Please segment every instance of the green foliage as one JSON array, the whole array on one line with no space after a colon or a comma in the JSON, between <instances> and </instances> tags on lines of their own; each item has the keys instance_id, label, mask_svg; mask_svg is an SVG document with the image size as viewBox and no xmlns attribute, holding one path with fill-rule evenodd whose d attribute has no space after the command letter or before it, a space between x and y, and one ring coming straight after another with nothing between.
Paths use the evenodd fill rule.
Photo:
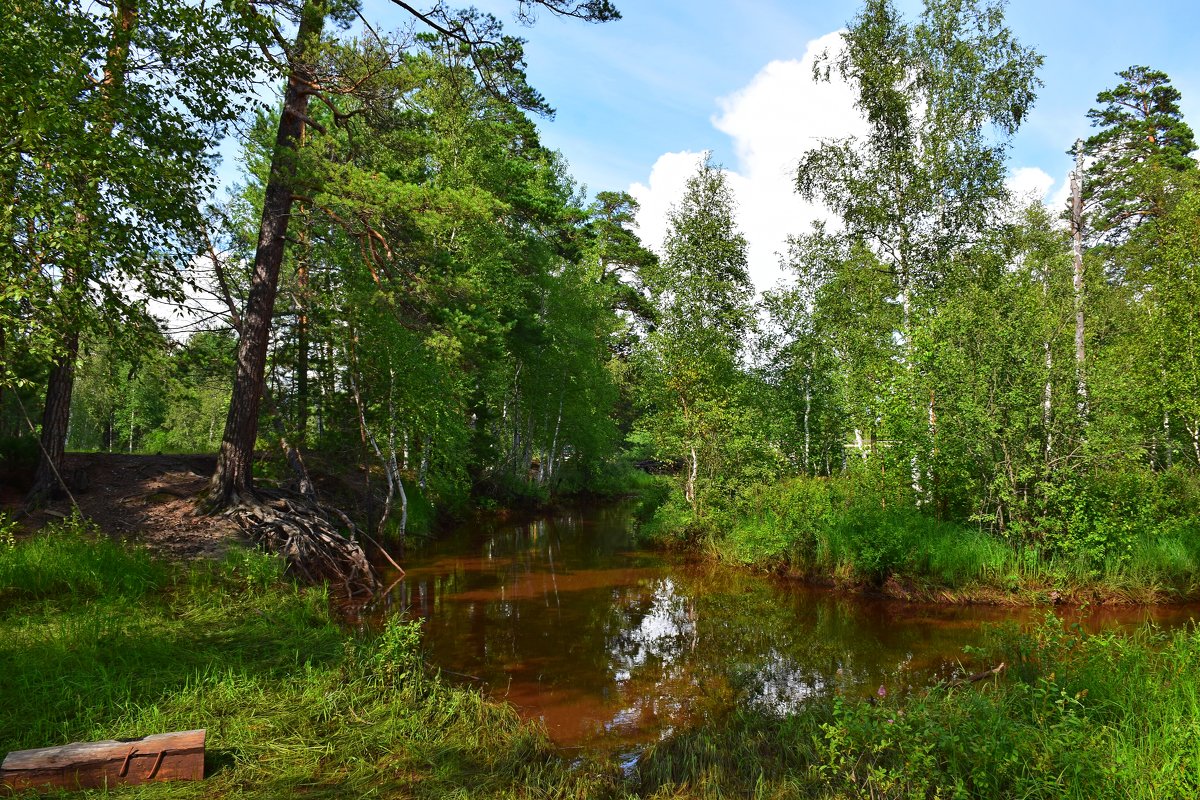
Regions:
<instances>
[{"instance_id":1,"label":"green foliage","mask_svg":"<svg viewBox=\"0 0 1200 800\"><path fill-rule=\"evenodd\" d=\"M201 202L212 186L214 163L211 154L227 125L247 107L247 85L261 65L247 39L257 33L242 26L244 8L223 1L211 7L165 0L93 6L82 2L4 2L0 14L7 23L0 44L0 66L6 77L0 93L0 125L10 136L0 155L0 183L7 201L0 215L0 306L0 387L23 386L42 380L50 363L75 357L80 333L146 320L146 299L182 300L184 263L196 252Z\"/></svg>"},{"instance_id":2,"label":"green foliage","mask_svg":"<svg viewBox=\"0 0 1200 800\"><path fill-rule=\"evenodd\" d=\"M1195 137L1189 125L1183 120L1179 105L1181 95L1164 72L1143 66L1132 66L1118 73L1122 81L1116 88L1099 92L1096 100L1102 107L1090 109L1087 116L1099 130L1080 145L1080 150L1091 159L1085 171L1084 192L1090 207L1089 222L1095 231L1110 241L1119 242L1140 224L1163 214L1164 189L1181 173L1195 173L1197 164L1190 156L1196 149Z\"/></svg>"},{"instance_id":3,"label":"green foliage","mask_svg":"<svg viewBox=\"0 0 1200 800\"><path fill-rule=\"evenodd\" d=\"M746 268L746 241L735 225L735 201L724 172L705 156L670 216L663 262L653 282L659 297L659 326L649 335L634 360L639 389L638 404L642 414L630 439L648 445L648 452L659 460L684 464L680 474L683 492L699 527L716 524L705 516L721 513L721 509L751 477L771 474L776 458L755 431L756 402L753 387L738 363L744 341L753 329L752 286Z\"/></svg>"},{"instance_id":4,"label":"green foliage","mask_svg":"<svg viewBox=\"0 0 1200 800\"><path fill-rule=\"evenodd\" d=\"M229 377L233 368L236 343L229 330L201 330L179 345L162 335L148 336L135 329L120 329L107 339L88 338L84 342L72 402L72 424L67 444L71 449L140 452L211 452L217 448L228 407Z\"/></svg>"},{"instance_id":5,"label":"green foliage","mask_svg":"<svg viewBox=\"0 0 1200 800\"><path fill-rule=\"evenodd\" d=\"M1199 482L1193 473L1180 469L1158 474L1142 469L1132 467L1118 471L1099 471L1044 488L1042 516L1032 521L1049 550L1097 567L1131 563L1139 543L1176 540L1193 525L1200 511L1197 495Z\"/></svg>"},{"instance_id":6,"label":"green foliage","mask_svg":"<svg viewBox=\"0 0 1200 800\"><path fill-rule=\"evenodd\" d=\"M656 495L644 503L638 516L640 538L666 545L686 543L709 550L718 558L758 569L789 572L840 584L878 587L894 579L903 592L933 597L946 590L991 601L1048 602L1054 597L1102 595L1124 602L1188 598L1200 591L1200 509L1196 508L1197 486L1193 474L1179 469L1165 474L1119 473L1076 482L1059 494L1062 506L1044 508L1034 523L1042 527L1014 529L1008 538L957 522L940 520L908 502L904 486L892 485L876 473L861 469L829 478L797 477L749 488L722 513L699 519L676 487L665 500Z\"/></svg>"},{"instance_id":7,"label":"green foliage","mask_svg":"<svg viewBox=\"0 0 1200 800\"><path fill-rule=\"evenodd\" d=\"M15 532L16 528L16 523L11 520L4 513L0 513L0 549L7 548L14 548L16 544Z\"/></svg>"},{"instance_id":8,"label":"green foliage","mask_svg":"<svg viewBox=\"0 0 1200 800\"><path fill-rule=\"evenodd\" d=\"M696 519L695 512L678 488L662 483L658 490L649 494L639 505L636 515L640 522L637 533L640 541L660 546L670 547L695 541L704 530Z\"/></svg>"}]
</instances>

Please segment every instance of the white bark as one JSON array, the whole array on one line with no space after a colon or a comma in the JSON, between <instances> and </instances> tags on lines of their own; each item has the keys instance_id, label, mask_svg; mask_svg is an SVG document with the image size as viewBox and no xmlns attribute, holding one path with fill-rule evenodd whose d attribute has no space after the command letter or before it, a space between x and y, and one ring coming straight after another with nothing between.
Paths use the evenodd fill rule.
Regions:
<instances>
[{"instance_id":1,"label":"white bark","mask_svg":"<svg viewBox=\"0 0 1200 800\"><path fill-rule=\"evenodd\" d=\"M407 497L401 475L401 471L397 463L397 457L395 439L395 427L394 392L395 374L389 362L389 384L388 405L389 427L389 468L392 474L395 486L400 498L401 508L401 517L399 527L399 537L402 548L405 540L407 521ZM404 434L405 446L404 458L407 466L407 429Z\"/></svg>"},{"instance_id":2,"label":"white bark","mask_svg":"<svg viewBox=\"0 0 1200 800\"><path fill-rule=\"evenodd\" d=\"M548 464L543 467L543 473L546 481L552 479L555 469L555 462L558 438L561 424L563 401L563 395L560 393L560 402L553 436L548 458Z\"/></svg>"},{"instance_id":3,"label":"white bark","mask_svg":"<svg viewBox=\"0 0 1200 800\"><path fill-rule=\"evenodd\" d=\"M806 374L805 381L805 404L803 421L804 435L803 466L805 473L810 473L810 446L811 442L810 427L811 401L811 379L810 374Z\"/></svg>"},{"instance_id":4,"label":"white bark","mask_svg":"<svg viewBox=\"0 0 1200 800\"><path fill-rule=\"evenodd\" d=\"M1082 195L1082 143L1076 142L1076 168L1071 177L1072 203L1072 216L1071 223L1073 238L1073 278L1075 321L1075 347L1077 390L1077 406L1082 420L1086 421L1088 413L1088 396L1085 369L1085 319L1084 296L1084 271L1082 237L1083 218Z\"/></svg>"},{"instance_id":5,"label":"white bark","mask_svg":"<svg viewBox=\"0 0 1200 800\"><path fill-rule=\"evenodd\" d=\"M1165 464L1168 469L1173 465L1173 456L1171 442L1171 432L1169 412L1164 411L1163 418L1163 426L1165 457Z\"/></svg>"},{"instance_id":6,"label":"white bark","mask_svg":"<svg viewBox=\"0 0 1200 800\"><path fill-rule=\"evenodd\" d=\"M686 485L685 494L686 498L691 505L695 508L696 502L696 483L698 472L698 463L697 454L694 445L690 447L691 463L689 477Z\"/></svg>"},{"instance_id":7,"label":"white bark","mask_svg":"<svg viewBox=\"0 0 1200 800\"><path fill-rule=\"evenodd\" d=\"M1044 344L1044 353L1046 376L1043 393L1042 412L1042 423L1044 434L1044 461L1048 465L1052 458L1052 432L1051 428L1052 418L1052 390L1051 371L1053 366L1051 345L1047 340Z\"/></svg>"}]
</instances>

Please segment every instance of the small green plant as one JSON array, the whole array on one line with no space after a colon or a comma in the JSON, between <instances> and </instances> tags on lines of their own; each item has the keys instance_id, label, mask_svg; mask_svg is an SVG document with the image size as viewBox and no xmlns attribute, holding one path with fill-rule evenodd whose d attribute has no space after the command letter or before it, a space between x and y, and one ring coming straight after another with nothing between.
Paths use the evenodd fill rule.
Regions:
<instances>
[{"instance_id":1,"label":"small green plant","mask_svg":"<svg viewBox=\"0 0 1200 800\"><path fill-rule=\"evenodd\" d=\"M0 548L8 548L10 550L16 546L15 529L17 525L2 512L0 512Z\"/></svg>"},{"instance_id":2,"label":"small green plant","mask_svg":"<svg viewBox=\"0 0 1200 800\"><path fill-rule=\"evenodd\" d=\"M417 621L406 621L399 617L394 616L389 618L384 629L372 642L373 650L367 662L367 677L372 683L394 690L407 687L411 690L420 687L426 675L424 662L421 651L421 623Z\"/></svg>"}]
</instances>

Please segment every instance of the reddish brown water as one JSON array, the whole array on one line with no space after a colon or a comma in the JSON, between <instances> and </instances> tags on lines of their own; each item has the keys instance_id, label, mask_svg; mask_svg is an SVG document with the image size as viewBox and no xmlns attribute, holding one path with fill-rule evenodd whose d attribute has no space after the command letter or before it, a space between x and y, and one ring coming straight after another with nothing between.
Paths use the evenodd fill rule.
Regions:
<instances>
[{"instance_id":1,"label":"reddish brown water","mask_svg":"<svg viewBox=\"0 0 1200 800\"><path fill-rule=\"evenodd\" d=\"M637 549L632 543L630 510L618 506L563 512L527 521L476 523L408 558L406 575L381 603L380 615L402 613L423 621L429 657L449 678L481 687L493 696L513 703L526 718L541 720L561 746L632 752L682 723L719 716L738 704L785 712L825 692L905 691L981 667L964 657L964 646L982 643L987 623L1027 622L1046 613L982 607L940 606L859 599L708 565L699 565ZM1135 625L1152 618L1171 625L1200 614L1196 607L1107 611L1076 617L1089 628Z\"/></svg>"}]
</instances>

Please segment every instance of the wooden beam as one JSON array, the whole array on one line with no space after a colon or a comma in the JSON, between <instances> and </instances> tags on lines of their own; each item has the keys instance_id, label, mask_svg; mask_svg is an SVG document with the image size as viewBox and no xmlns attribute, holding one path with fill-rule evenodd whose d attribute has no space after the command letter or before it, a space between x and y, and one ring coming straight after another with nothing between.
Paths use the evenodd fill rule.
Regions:
<instances>
[{"instance_id":1,"label":"wooden beam","mask_svg":"<svg viewBox=\"0 0 1200 800\"><path fill-rule=\"evenodd\" d=\"M154 781L183 780L201 780L204 776L205 729L151 735L142 738L71 744L9 753L0 766L0 786L16 791L37 787L77 789L136 784Z\"/></svg>"}]
</instances>

